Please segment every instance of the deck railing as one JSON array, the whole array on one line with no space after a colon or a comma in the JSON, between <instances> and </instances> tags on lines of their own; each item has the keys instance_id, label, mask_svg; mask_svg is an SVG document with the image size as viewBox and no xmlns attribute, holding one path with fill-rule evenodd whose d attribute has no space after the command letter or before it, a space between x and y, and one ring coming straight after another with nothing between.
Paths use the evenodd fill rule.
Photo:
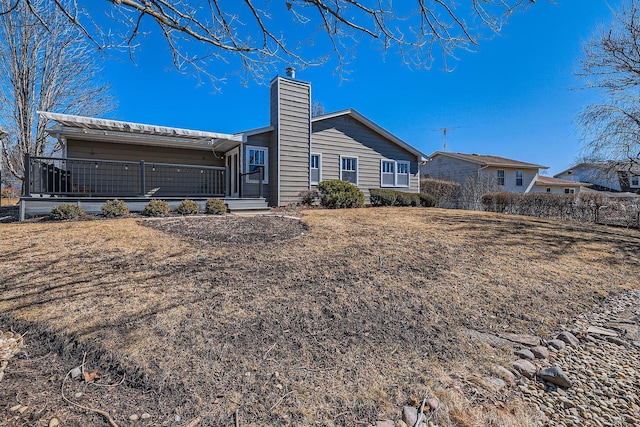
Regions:
<instances>
[{"instance_id":1,"label":"deck railing","mask_svg":"<svg viewBox=\"0 0 640 427\"><path fill-rule=\"evenodd\" d=\"M225 196L226 176L225 167L216 167L158 163L116 161L49 157L31 157L28 153L25 157L25 196L30 196L34 194L75 196L80 197L221 197Z\"/></svg>"}]
</instances>

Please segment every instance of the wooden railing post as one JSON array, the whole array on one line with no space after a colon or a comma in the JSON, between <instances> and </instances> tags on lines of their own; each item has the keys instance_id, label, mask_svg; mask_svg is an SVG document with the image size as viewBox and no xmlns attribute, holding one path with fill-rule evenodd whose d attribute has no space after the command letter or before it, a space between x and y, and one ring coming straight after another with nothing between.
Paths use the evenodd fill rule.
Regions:
<instances>
[{"instance_id":1,"label":"wooden railing post","mask_svg":"<svg viewBox=\"0 0 640 427\"><path fill-rule=\"evenodd\" d=\"M29 153L25 153L24 158L24 172L23 193L24 197L30 197L31 195L31 156Z\"/></svg>"},{"instance_id":2,"label":"wooden railing post","mask_svg":"<svg viewBox=\"0 0 640 427\"><path fill-rule=\"evenodd\" d=\"M145 161L141 159L140 164L140 193L143 197L146 193L146 186L145 165Z\"/></svg>"}]
</instances>

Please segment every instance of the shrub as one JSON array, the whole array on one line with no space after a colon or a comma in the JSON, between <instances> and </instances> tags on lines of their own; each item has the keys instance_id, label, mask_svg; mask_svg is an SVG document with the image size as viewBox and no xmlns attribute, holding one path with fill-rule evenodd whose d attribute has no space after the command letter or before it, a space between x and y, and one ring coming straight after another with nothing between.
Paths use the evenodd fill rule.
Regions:
<instances>
[{"instance_id":1,"label":"shrub","mask_svg":"<svg viewBox=\"0 0 640 427\"><path fill-rule=\"evenodd\" d=\"M223 201L219 199L208 199L205 204L205 213L208 214L220 215L226 213L227 209Z\"/></svg>"},{"instance_id":2,"label":"shrub","mask_svg":"<svg viewBox=\"0 0 640 427\"><path fill-rule=\"evenodd\" d=\"M66 220L78 218L78 217L86 214L82 207L74 204L61 203L53 207L50 214L50 218L56 220Z\"/></svg>"},{"instance_id":3,"label":"shrub","mask_svg":"<svg viewBox=\"0 0 640 427\"><path fill-rule=\"evenodd\" d=\"M200 210L199 205L197 202L190 200L182 200L175 210L176 212L182 215L190 215L199 213Z\"/></svg>"},{"instance_id":4,"label":"shrub","mask_svg":"<svg viewBox=\"0 0 640 427\"><path fill-rule=\"evenodd\" d=\"M420 203L420 198L418 193L411 193L396 191L396 198L395 205L400 206L418 206Z\"/></svg>"},{"instance_id":5,"label":"shrub","mask_svg":"<svg viewBox=\"0 0 640 427\"><path fill-rule=\"evenodd\" d=\"M156 217L165 215L170 212L170 207L168 203L164 201L160 200L151 200L145 207L142 213L143 215L148 216Z\"/></svg>"},{"instance_id":6,"label":"shrub","mask_svg":"<svg viewBox=\"0 0 640 427\"><path fill-rule=\"evenodd\" d=\"M432 207L436 206L437 201L435 197L429 194L425 193L420 193L419 196L420 202L420 206L425 207Z\"/></svg>"},{"instance_id":7,"label":"shrub","mask_svg":"<svg viewBox=\"0 0 640 427\"><path fill-rule=\"evenodd\" d=\"M129 209L124 201L115 199L114 200L110 200L105 203L101 208L102 214L106 217L111 218L123 216L129 214Z\"/></svg>"},{"instance_id":8,"label":"shrub","mask_svg":"<svg viewBox=\"0 0 640 427\"><path fill-rule=\"evenodd\" d=\"M348 182L339 180L327 180L319 183L318 187L320 194L320 202L323 207L330 208L352 208L364 206L364 195L360 189L354 185Z\"/></svg>"},{"instance_id":9,"label":"shrub","mask_svg":"<svg viewBox=\"0 0 640 427\"><path fill-rule=\"evenodd\" d=\"M392 206L395 204L397 196L397 192L393 190L387 189L382 189L374 188L369 190L370 196L370 201L371 205L375 207L382 206Z\"/></svg>"},{"instance_id":10,"label":"shrub","mask_svg":"<svg viewBox=\"0 0 640 427\"><path fill-rule=\"evenodd\" d=\"M299 196L299 204L305 206L317 206L319 203L319 195L318 190L312 189L314 190L309 190L301 191L298 196Z\"/></svg>"},{"instance_id":11,"label":"shrub","mask_svg":"<svg viewBox=\"0 0 640 427\"><path fill-rule=\"evenodd\" d=\"M435 206L443 208L456 208L460 197L461 197L461 185L456 182L436 179L428 178L422 178L420 182L421 192L432 195L435 198L436 202Z\"/></svg>"}]
</instances>

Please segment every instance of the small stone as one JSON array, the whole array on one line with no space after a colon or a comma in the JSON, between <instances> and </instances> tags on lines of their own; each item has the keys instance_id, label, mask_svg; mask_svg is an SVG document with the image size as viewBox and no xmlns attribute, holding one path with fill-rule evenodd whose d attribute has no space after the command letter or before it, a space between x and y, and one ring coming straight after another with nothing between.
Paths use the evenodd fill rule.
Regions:
<instances>
[{"instance_id":1,"label":"small stone","mask_svg":"<svg viewBox=\"0 0 640 427\"><path fill-rule=\"evenodd\" d=\"M391 420L386 419L384 420L379 420L372 426L375 427L395 427L395 423Z\"/></svg>"},{"instance_id":2,"label":"small stone","mask_svg":"<svg viewBox=\"0 0 640 427\"><path fill-rule=\"evenodd\" d=\"M532 379L535 375L536 371L536 367L530 361L522 359L513 362L512 367L519 373L527 378Z\"/></svg>"},{"instance_id":3,"label":"small stone","mask_svg":"<svg viewBox=\"0 0 640 427\"><path fill-rule=\"evenodd\" d=\"M561 340L567 344L567 345L574 346L579 346L580 342L578 338L573 334L572 333L567 331L564 331L557 335L556 339Z\"/></svg>"},{"instance_id":4,"label":"small stone","mask_svg":"<svg viewBox=\"0 0 640 427\"><path fill-rule=\"evenodd\" d=\"M146 419L150 419L151 417L152 416L148 413L144 413L141 415L141 419L146 420Z\"/></svg>"},{"instance_id":5,"label":"small stone","mask_svg":"<svg viewBox=\"0 0 640 427\"><path fill-rule=\"evenodd\" d=\"M60 424L59 420L57 418L53 418L49 421L48 426L49 427L58 427Z\"/></svg>"},{"instance_id":6,"label":"small stone","mask_svg":"<svg viewBox=\"0 0 640 427\"><path fill-rule=\"evenodd\" d=\"M396 423L396 427L409 427L404 421L400 420Z\"/></svg>"},{"instance_id":7,"label":"small stone","mask_svg":"<svg viewBox=\"0 0 640 427\"><path fill-rule=\"evenodd\" d=\"M512 384L515 379L514 375L511 371L504 367L500 365L494 365L492 370L504 380Z\"/></svg>"},{"instance_id":8,"label":"small stone","mask_svg":"<svg viewBox=\"0 0 640 427\"><path fill-rule=\"evenodd\" d=\"M563 387L571 387L572 383L568 376L563 372L561 368L557 367L552 367L543 369L537 374L540 378L550 383Z\"/></svg>"},{"instance_id":9,"label":"small stone","mask_svg":"<svg viewBox=\"0 0 640 427\"><path fill-rule=\"evenodd\" d=\"M275 385L276 388L280 390L283 388L282 384L279 384L279 383Z\"/></svg>"},{"instance_id":10,"label":"small stone","mask_svg":"<svg viewBox=\"0 0 640 427\"><path fill-rule=\"evenodd\" d=\"M28 406L22 406L16 411L20 413L20 414L24 414L24 413L28 408Z\"/></svg>"},{"instance_id":11,"label":"small stone","mask_svg":"<svg viewBox=\"0 0 640 427\"><path fill-rule=\"evenodd\" d=\"M181 419L180 415L176 414L174 417L174 421L176 422L180 422L181 420Z\"/></svg>"},{"instance_id":12,"label":"small stone","mask_svg":"<svg viewBox=\"0 0 640 427\"><path fill-rule=\"evenodd\" d=\"M537 359L547 359L549 356L549 351L547 347L541 346L537 346L530 348L530 350Z\"/></svg>"},{"instance_id":13,"label":"small stone","mask_svg":"<svg viewBox=\"0 0 640 427\"><path fill-rule=\"evenodd\" d=\"M530 350L526 349L523 349L515 351L513 353L522 359L533 360L535 357L533 353Z\"/></svg>"},{"instance_id":14,"label":"small stone","mask_svg":"<svg viewBox=\"0 0 640 427\"><path fill-rule=\"evenodd\" d=\"M416 424L417 420L418 412L416 408L412 406L403 406L402 420L409 426L413 426Z\"/></svg>"},{"instance_id":15,"label":"small stone","mask_svg":"<svg viewBox=\"0 0 640 427\"><path fill-rule=\"evenodd\" d=\"M74 395L75 398L80 398L83 394L80 392L76 392Z\"/></svg>"},{"instance_id":16,"label":"small stone","mask_svg":"<svg viewBox=\"0 0 640 427\"><path fill-rule=\"evenodd\" d=\"M440 403L438 399L434 397L432 397L427 399L426 400L426 405L431 409L429 410L434 411L438 409L440 405Z\"/></svg>"},{"instance_id":17,"label":"small stone","mask_svg":"<svg viewBox=\"0 0 640 427\"><path fill-rule=\"evenodd\" d=\"M548 341L548 346L554 348L559 351L563 350L566 346L566 344L564 341L557 339L552 340Z\"/></svg>"},{"instance_id":18,"label":"small stone","mask_svg":"<svg viewBox=\"0 0 640 427\"><path fill-rule=\"evenodd\" d=\"M136 421L140 418L139 417L137 414L133 414L129 416L129 420L132 421Z\"/></svg>"},{"instance_id":19,"label":"small stone","mask_svg":"<svg viewBox=\"0 0 640 427\"><path fill-rule=\"evenodd\" d=\"M9 410L11 412L15 412L19 410L22 406L23 405L20 404L12 406Z\"/></svg>"},{"instance_id":20,"label":"small stone","mask_svg":"<svg viewBox=\"0 0 640 427\"><path fill-rule=\"evenodd\" d=\"M79 377L82 375L82 371L81 367L76 367L71 370L71 377L74 379Z\"/></svg>"}]
</instances>

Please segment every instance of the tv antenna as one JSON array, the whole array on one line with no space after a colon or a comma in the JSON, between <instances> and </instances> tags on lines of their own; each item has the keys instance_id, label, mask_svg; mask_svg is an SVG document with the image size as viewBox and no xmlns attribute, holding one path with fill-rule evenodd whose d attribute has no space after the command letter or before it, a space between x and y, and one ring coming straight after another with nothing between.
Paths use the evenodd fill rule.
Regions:
<instances>
[{"instance_id":1,"label":"tv antenna","mask_svg":"<svg viewBox=\"0 0 640 427\"><path fill-rule=\"evenodd\" d=\"M448 148L447 141L447 135L449 131L460 128L460 126L456 126L454 127L445 127L433 129L435 131L442 132L443 138L443 146L442 150L446 152Z\"/></svg>"}]
</instances>

